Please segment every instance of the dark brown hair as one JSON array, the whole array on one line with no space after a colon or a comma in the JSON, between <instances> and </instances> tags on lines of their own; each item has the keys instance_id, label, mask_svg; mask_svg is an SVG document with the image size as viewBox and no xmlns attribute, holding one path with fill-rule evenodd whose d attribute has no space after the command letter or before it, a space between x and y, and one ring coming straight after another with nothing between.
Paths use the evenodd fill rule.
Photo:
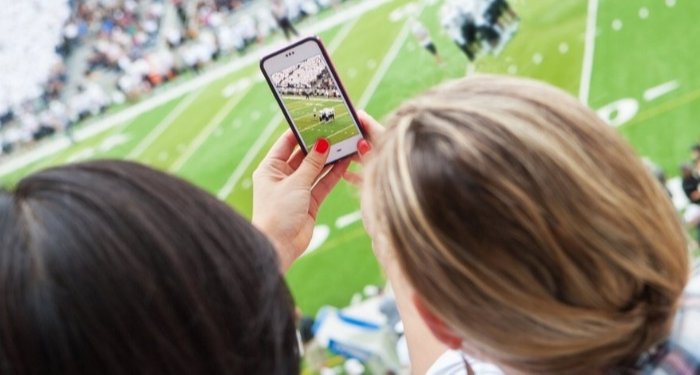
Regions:
<instances>
[{"instance_id":1,"label":"dark brown hair","mask_svg":"<svg viewBox=\"0 0 700 375\"><path fill-rule=\"evenodd\" d=\"M279 271L275 252L270 242L247 221L223 203L189 183L135 163L116 161L97 161L49 169L24 178L13 191L0 191L0 371L4 374L289 374L299 372L299 356L295 333L292 298Z\"/></svg>"}]
</instances>

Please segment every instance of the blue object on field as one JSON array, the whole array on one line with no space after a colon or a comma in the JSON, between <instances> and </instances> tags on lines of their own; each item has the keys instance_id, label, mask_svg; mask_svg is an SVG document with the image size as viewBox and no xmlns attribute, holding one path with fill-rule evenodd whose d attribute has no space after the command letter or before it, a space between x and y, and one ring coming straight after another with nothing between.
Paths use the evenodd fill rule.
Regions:
<instances>
[{"instance_id":1,"label":"blue object on field","mask_svg":"<svg viewBox=\"0 0 700 375\"><path fill-rule=\"evenodd\" d=\"M337 354L341 355L347 358L355 358L363 362L369 361L374 355L370 352L356 347L355 346L341 343L334 340L330 340L328 345L328 349L333 352Z\"/></svg>"},{"instance_id":2,"label":"blue object on field","mask_svg":"<svg viewBox=\"0 0 700 375\"><path fill-rule=\"evenodd\" d=\"M314 323L311 328L312 334L316 335L320 327L327 316L335 311L336 309L332 307L328 306L323 306L325 307L320 308L316 315Z\"/></svg>"},{"instance_id":3,"label":"blue object on field","mask_svg":"<svg viewBox=\"0 0 700 375\"><path fill-rule=\"evenodd\" d=\"M347 323L367 330L376 331L382 328L380 325L370 322L362 320L346 315L342 311L338 311L338 318Z\"/></svg>"}]
</instances>

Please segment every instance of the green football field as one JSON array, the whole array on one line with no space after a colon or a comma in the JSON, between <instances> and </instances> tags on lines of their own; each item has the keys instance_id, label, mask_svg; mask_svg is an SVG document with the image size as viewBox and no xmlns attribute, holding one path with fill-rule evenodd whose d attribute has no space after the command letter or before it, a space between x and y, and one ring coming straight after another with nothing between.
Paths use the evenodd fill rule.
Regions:
<instances>
[{"instance_id":1,"label":"green football field","mask_svg":"<svg viewBox=\"0 0 700 375\"><path fill-rule=\"evenodd\" d=\"M343 101L339 99L334 99L316 98L312 97L308 99L294 96L283 96L284 103L299 130L307 149L311 149L315 143L320 138L327 138L332 145L358 134L351 117ZM328 121L321 121L320 116L321 109L333 108L335 112L335 119Z\"/></svg>"},{"instance_id":2,"label":"green football field","mask_svg":"<svg viewBox=\"0 0 700 375\"><path fill-rule=\"evenodd\" d=\"M688 158L691 143L700 140L700 58L696 43L700 38L700 1L690 0L519 0L510 1L522 19L518 32L499 56L485 56L474 66L474 71L533 77L557 85L598 110L644 155L662 166L670 176L677 175L678 164ZM121 158L140 161L185 178L215 194L246 216L251 216L251 174L265 153L288 126L257 66L262 50L226 63L201 76L189 77L162 89L146 100L78 129L79 142L73 146L61 136L1 163L0 176L3 185L11 185L25 174L49 166L95 158ZM319 22L302 25L302 33L318 32L331 52L336 67L354 104L380 119L405 100L440 82L465 76L468 61L440 29L438 15L440 0L351 0L340 10L327 11ZM358 191L342 182L321 209L313 242L307 254L286 275L299 307L310 315L324 304L343 306L367 284L384 284L359 216ZM447 63L443 68L410 36L410 16L417 16L431 31L438 50Z\"/></svg>"}]
</instances>

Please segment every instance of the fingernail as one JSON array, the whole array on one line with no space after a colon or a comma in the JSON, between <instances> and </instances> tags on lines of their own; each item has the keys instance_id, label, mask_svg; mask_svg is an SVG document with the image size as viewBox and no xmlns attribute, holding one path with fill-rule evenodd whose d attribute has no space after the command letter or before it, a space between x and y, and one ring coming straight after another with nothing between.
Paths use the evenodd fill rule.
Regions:
<instances>
[{"instance_id":1,"label":"fingernail","mask_svg":"<svg viewBox=\"0 0 700 375\"><path fill-rule=\"evenodd\" d=\"M361 139L358 143L358 153L359 151L360 155L364 155L365 154L371 150L371 147L368 141L364 139Z\"/></svg>"},{"instance_id":2,"label":"fingernail","mask_svg":"<svg viewBox=\"0 0 700 375\"><path fill-rule=\"evenodd\" d=\"M330 145L329 141L328 140L324 138L319 138L321 139L318 139L314 147L315 151L321 154L323 154L329 149Z\"/></svg>"}]
</instances>

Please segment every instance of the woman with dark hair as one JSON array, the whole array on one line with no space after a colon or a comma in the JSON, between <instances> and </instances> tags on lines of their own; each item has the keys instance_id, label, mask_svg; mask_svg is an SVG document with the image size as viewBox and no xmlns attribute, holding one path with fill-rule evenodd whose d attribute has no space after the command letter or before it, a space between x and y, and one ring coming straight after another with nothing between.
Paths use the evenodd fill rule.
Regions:
<instances>
[{"instance_id":1,"label":"woman with dark hair","mask_svg":"<svg viewBox=\"0 0 700 375\"><path fill-rule=\"evenodd\" d=\"M297 374L300 362L292 298L282 276L275 248L265 236L221 201L189 183L137 164L117 161L98 161L48 169L22 179L12 191L0 191L0 373L14 374ZM282 177L297 207L307 201L306 214L312 221L320 203L341 177L349 162L340 163L317 182L328 153L327 143L323 139L309 157L298 154L290 163L280 162L258 171L258 179ZM275 242L285 251L288 240L303 248L312 235L304 230L305 217L297 216L292 223L303 229L277 225ZM272 221L269 214L256 215L262 229ZM287 258L282 258L282 269L288 267ZM282 139L286 145L293 136Z\"/></svg>"}]
</instances>

